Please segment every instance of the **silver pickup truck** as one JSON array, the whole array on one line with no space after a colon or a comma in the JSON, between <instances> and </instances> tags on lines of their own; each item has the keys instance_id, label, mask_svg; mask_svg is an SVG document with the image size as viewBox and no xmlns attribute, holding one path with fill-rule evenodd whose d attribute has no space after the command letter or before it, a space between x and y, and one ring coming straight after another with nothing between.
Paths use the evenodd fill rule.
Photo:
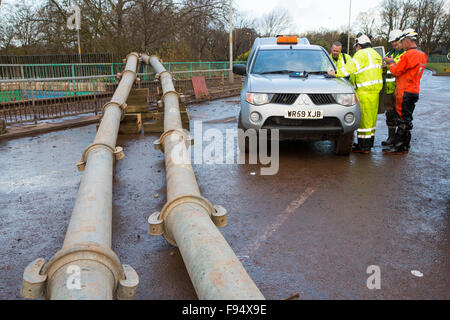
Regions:
<instances>
[{"instance_id":1,"label":"silver pickup truck","mask_svg":"<svg viewBox=\"0 0 450 320\"><path fill-rule=\"evenodd\" d=\"M358 128L360 119L360 107L355 93L351 84L347 79L330 77L327 71L336 68L325 49L316 45L311 45L307 39L289 36L280 36L268 38L257 38L253 45L246 65L238 64L233 66L233 73L244 76L240 99L241 107L238 126L243 130L253 128L257 132L261 129L278 129L280 140L331 140L335 142L335 153L341 155L346 155L350 153L353 141L353 133Z\"/></svg>"}]
</instances>

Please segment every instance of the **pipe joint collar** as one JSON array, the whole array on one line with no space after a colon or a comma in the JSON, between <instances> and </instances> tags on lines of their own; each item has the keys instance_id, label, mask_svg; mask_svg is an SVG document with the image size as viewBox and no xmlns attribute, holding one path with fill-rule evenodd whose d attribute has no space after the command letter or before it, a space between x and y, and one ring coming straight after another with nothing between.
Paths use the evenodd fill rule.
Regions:
<instances>
[{"instance_id":1,"label":"pipe joint collar","mask_svg":"<svg viewBox=\"0 0 450 320\"><path fill-rule=\"evenodd\" d=\"M24 272L21 293L26 298L38 298L42 296L50 298L51 294L49 290L48 282L53 280L54 274L60 269L67 266L76 265L76 261L85 260L91 260L103 265L113 274L115 292L112 294L119 299L133 299L136 292L139 279L136 272L128 265L121 265L118 257L111 249L92 243L82 243L61 249L46 264L44 258L39 258L35 260L27 266Z\"/></svg>"},{"instance_id":2,"label":"pipe joint collar","mask_svg":"<svg viewBox=\"0 0 450 320\"><path fill-rule=\"evenodd\" d=\"M131 73L135 81L137 77L136 74L136 72L131 70L125 69L121 74L121 78L123 78L125 74L130 73Z\"/></svg>"},{"instance_id":3,"label":"pipe joint collar","mask_svg":"<svg viewBox=\"0 0 450 320\"><path fill-rule=\"evenodd\" d=\"M120 108L121 112L121 120L123 120L125 112L127 105L128 104L124 103L122 105L116 102L112 102L112 101L105 104L102 109L102 113L101 117L103 117L104 116L106 111L108 107L110 107L114 106Z\"/></svg>"},{"instance_id":4,"label":"pipe joint collar","mask_svg":"<svg viewBox=\"0 0 450 320\"><path fill-rule=\"evenodd\" d=\"M207 213L217 227L225 227L227 224L226 216L227 212L226 209L219 205L213 205L204 197L192 195L181 195L166 203L160 212L155 212L148 217L149 229L149 233L152 235L163 235L166 240L173 246L177 246L176 242L167 226L167 218L174 208L182 204L188 203L197 207L204 212Z\"/></svg>"},{"instance_id":5,"label":"pipe joint collar","mask_svg":"<svg viewBox=\"0 0 450 320\"><path fill-rule=\"evenodd\" d=\"M128 58L131 56L135 56L139 61L140 57L139 53L135 52L132 52L130 53L126 56L125 61L129 59Z\"/></svg>"},{"instance_id":6,"label":"pipe joint collar","mask_svg":"<svg viewBox=\"0 0 450 320\"><path fill-rule=\"evenodd\" d=\"M170 78L170 80L173 80L173 76L172 76L171 72L170 72L166 70L165 70L161 72L157 74L156 74L155 78L158 80L159 80L164 76L162 75L167 74Z\"/></svg>"},{"instance_id":7,"label":"pipe joint collar","mask_svg":"<svg viewBox=\"0 0 450 320\"><path fill-rule=\"evenodd\" d=\"M180 100L180 94L178 92L171 90L172 91L168 91L163 94L161 98L161 100L164 100L165 97L171 95L175 95L178 100Z\"/></svg>"},{"instance_id":8,"label":"pipe joint collar","mask_svg":"<svg viewBox=\"0 0 450 320\"><path fill-rule=\"evenodd\" d=\"M180 138L180 140L184 140L186 143L186 148L190 147L189 146L194 144L194 139L193 137L188 130L184 129L171 129L164 132L163 133L160 137L160 138L154 141L154 148L157 150L162 150L164 153L164 143L165 139L169 137L171 135L178 135Z\"/></svg>"},{"instance_id":9,"label":"pipe joint collar","mask_svg":"<svg viewBox=\"0 0 450 320\"><path fill-rule=\"evenodd\" d=\"M111 152L114 157L114 161L120 160L124 158L125 154L122 147L118 146L115 147L115 148L107 144L103 143L92 143L94 144L90 144L83 152L82 155L81 160L76 163L76 165L78 169L78 171L84 171L86 166L88 153L92 150L98 148L103 148Z\"/></svg>"}]
</instances>

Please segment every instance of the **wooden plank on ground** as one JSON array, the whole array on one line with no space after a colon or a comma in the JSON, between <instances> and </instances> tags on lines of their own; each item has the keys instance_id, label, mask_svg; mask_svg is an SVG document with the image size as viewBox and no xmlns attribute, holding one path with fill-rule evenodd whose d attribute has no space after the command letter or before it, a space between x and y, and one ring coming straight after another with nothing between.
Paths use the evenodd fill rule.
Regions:
<instances>
[{"instance_id":1,"label":"wooden plank on ground","mask_svg":"<svg viewBox=\"0 0 450 320\"><path fill-rule=\"evenodd\" d=\"M100 116L92 116L88 117L84 117L70 120L58 123L41 123L34 125L25 125L18 127L8 127L6 133L0 135L0 140L33 135L54 131L72 128L82 126L88 125L99 122Z\"/></svg>"}]
</instances>

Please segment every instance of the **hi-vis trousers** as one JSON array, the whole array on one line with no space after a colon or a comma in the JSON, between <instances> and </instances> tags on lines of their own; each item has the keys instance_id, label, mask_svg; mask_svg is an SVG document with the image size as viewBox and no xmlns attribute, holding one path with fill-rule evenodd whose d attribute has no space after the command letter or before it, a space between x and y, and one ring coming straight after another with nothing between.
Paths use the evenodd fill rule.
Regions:
<instances>
[{"instance_id":1,"label":"hi-vis trousers","mask_svg":"<svg viewBox=\"0 0 450 320\"><path fill-rule=\"evenodd\" d=\"M377 116L378 109L379 103L379 92L372 92L368 91L358 92L358 89L356 93L360 104L361 116L360 124L357 130L358 143L361 148L368 148L372 147L373 143L373 138L375 135Z\"/></svg>"}]
</instances>

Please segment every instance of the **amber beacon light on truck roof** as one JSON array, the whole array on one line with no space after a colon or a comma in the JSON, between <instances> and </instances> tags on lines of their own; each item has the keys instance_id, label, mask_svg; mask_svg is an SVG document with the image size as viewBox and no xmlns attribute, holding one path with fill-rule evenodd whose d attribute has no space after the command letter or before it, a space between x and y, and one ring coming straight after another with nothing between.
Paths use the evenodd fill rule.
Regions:
<instances>
[{"instance_id":1,"label":"amber beacon light on truck roof","mask_svg":"<svg viewBox=\"0 0 450 320\"><path fill-rule=\"evenodd\" d=\"M277 39L277 44L297 44L298 42L298 38L295 36L278 36Z\"/></svg>"}]
</instances>

